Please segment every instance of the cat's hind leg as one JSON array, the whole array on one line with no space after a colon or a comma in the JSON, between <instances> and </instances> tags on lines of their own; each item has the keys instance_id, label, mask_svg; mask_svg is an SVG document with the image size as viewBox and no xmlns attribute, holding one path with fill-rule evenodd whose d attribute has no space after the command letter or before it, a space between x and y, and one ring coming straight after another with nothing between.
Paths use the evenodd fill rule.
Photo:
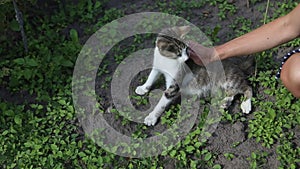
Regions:
<instances>
[{"instance_id":1,"label":"cat's hind leg","mask_svg":"<svg viewBox=\"0 0 300 169\"><path fill-rule=\"evenodd\" d=\"M161 73L156 69L153 68L150 73L146 82L142 85L137 87L135 91L138 95L144 95L149 92L150 89L153 84L157 79Z\"/></svg>"},{"instance_id":2,"label":"cat's hind leg","mask_svg":"<svg viewBox=\"0 0 300 169\"><path fill-rule=\"evenodd\" d=\"M174 100L179 92L180 89L178 85L170 76L165 74L166 82L166 88L167 88L164 92L160 100L151 113L145 118L144 123L149 126L154 125L155 125L158 119L165 110L168 105Z\"/></svg>"},{"instance_id":3,"label":"cat's hind leg","mask_svg":"<svg viewBox=\"0 0 300 169\"><path fill-rule=\"evenodd\" d=\"M174 98L167 98L164 93L163 95L154 109L144 120L144 123L148 126L154 126L156 123L158 119L164 111L169 104L170 104L173 99Z\"/></svg>"},{"instance_id":4,"label":"cat's hind leg","mask_svg":"<svg viewBox=\"0 0 300 169\"><path fill-rule=\"evenodd\" d=\"M245 86L244 95L246 99L246 100L241 103L241 108L243 112L243 113L248 114L249 114L250 110L251 112L252 107L251 103L252 93L252 88L249 86L247 86L246 88Z\"/></svg>"}]
</instances>

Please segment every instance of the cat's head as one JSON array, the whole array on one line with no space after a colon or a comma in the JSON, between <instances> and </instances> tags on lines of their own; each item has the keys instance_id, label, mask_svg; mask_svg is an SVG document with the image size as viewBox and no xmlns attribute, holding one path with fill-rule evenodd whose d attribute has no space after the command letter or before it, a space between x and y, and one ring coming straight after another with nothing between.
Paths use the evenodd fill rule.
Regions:
<instances>
[{"instance_id":1,"label":"cat's head","mask_svg":"<svg viewBox=\"0 0 300 169\"><path fill-rule=\"evenodd\" d=\"M190 27L188 26L182 26L178 27L174 27L165 29L160 32L162 33L159 33L156 41L156 45L158 48L161 55L168 58L173 59L177 59L182 62L186 61L188 58L186 51L187 47L187 46L183 41L184 36L190 31Z\"/></svg>"}]
</instances>

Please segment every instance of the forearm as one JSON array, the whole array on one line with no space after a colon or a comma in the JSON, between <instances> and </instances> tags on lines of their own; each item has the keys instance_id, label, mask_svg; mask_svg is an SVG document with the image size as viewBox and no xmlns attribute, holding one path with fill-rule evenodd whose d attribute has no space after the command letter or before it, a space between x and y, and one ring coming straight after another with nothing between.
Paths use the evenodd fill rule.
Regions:
<instances>
[{"instance_id":1,"label":"forearm","mask_svg":"<svg viewBox=\"0 0 300 169\"><path fill-rule=\"evenodd\" d=\"M217 55L222 59L235 56L247 55L263 51L277 46L281 44L289 41L299 36L300 30L295 27L299 26L299 23L294 23L293 18L298 20L300 16L299 13L300 8L299 5L296 9L289 14L283 17L277 19L272 22L262 26L257 29L242 36L232 40L222 45L215 47ZM295 21L298 22L300 21Z\"/></svg>"}]
</instances>

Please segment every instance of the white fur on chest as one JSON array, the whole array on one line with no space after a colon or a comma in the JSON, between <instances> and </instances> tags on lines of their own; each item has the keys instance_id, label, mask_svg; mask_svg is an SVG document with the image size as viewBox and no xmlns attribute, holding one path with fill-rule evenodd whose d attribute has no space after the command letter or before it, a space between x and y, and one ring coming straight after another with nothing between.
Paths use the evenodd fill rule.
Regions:
<instances>
[{"instance_id":1,"label":"white fur on chest","mask_svg":"<svg viewBox=\"0 0 300 169\"><path fill-rule=\"evenodd\" d=\"M160 71L164 74L170 76L171 76L174 80L177 74L180 69L182 63L181 63L176 59L172 59L162 56L159 52L159 50L157 46L154 51L154 53L153 68L154 68Z\"/></svg>"}]
</instances>

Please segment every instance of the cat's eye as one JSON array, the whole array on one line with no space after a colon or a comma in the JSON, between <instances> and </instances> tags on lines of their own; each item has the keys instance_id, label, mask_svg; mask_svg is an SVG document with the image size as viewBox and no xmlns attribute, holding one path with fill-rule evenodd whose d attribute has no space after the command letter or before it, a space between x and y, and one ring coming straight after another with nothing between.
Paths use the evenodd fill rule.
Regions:
<instances>
[{"instance_id":1,"label":"cat's eye","mask_svg":"<svg viewBox=\"0 0 300 169\"><path fill-rule=\"evenodd\" d=\"M169 45L167 49L167 50L172 52L175 51L175 46L173 45Z\"/></svg>"}]
</instances>

